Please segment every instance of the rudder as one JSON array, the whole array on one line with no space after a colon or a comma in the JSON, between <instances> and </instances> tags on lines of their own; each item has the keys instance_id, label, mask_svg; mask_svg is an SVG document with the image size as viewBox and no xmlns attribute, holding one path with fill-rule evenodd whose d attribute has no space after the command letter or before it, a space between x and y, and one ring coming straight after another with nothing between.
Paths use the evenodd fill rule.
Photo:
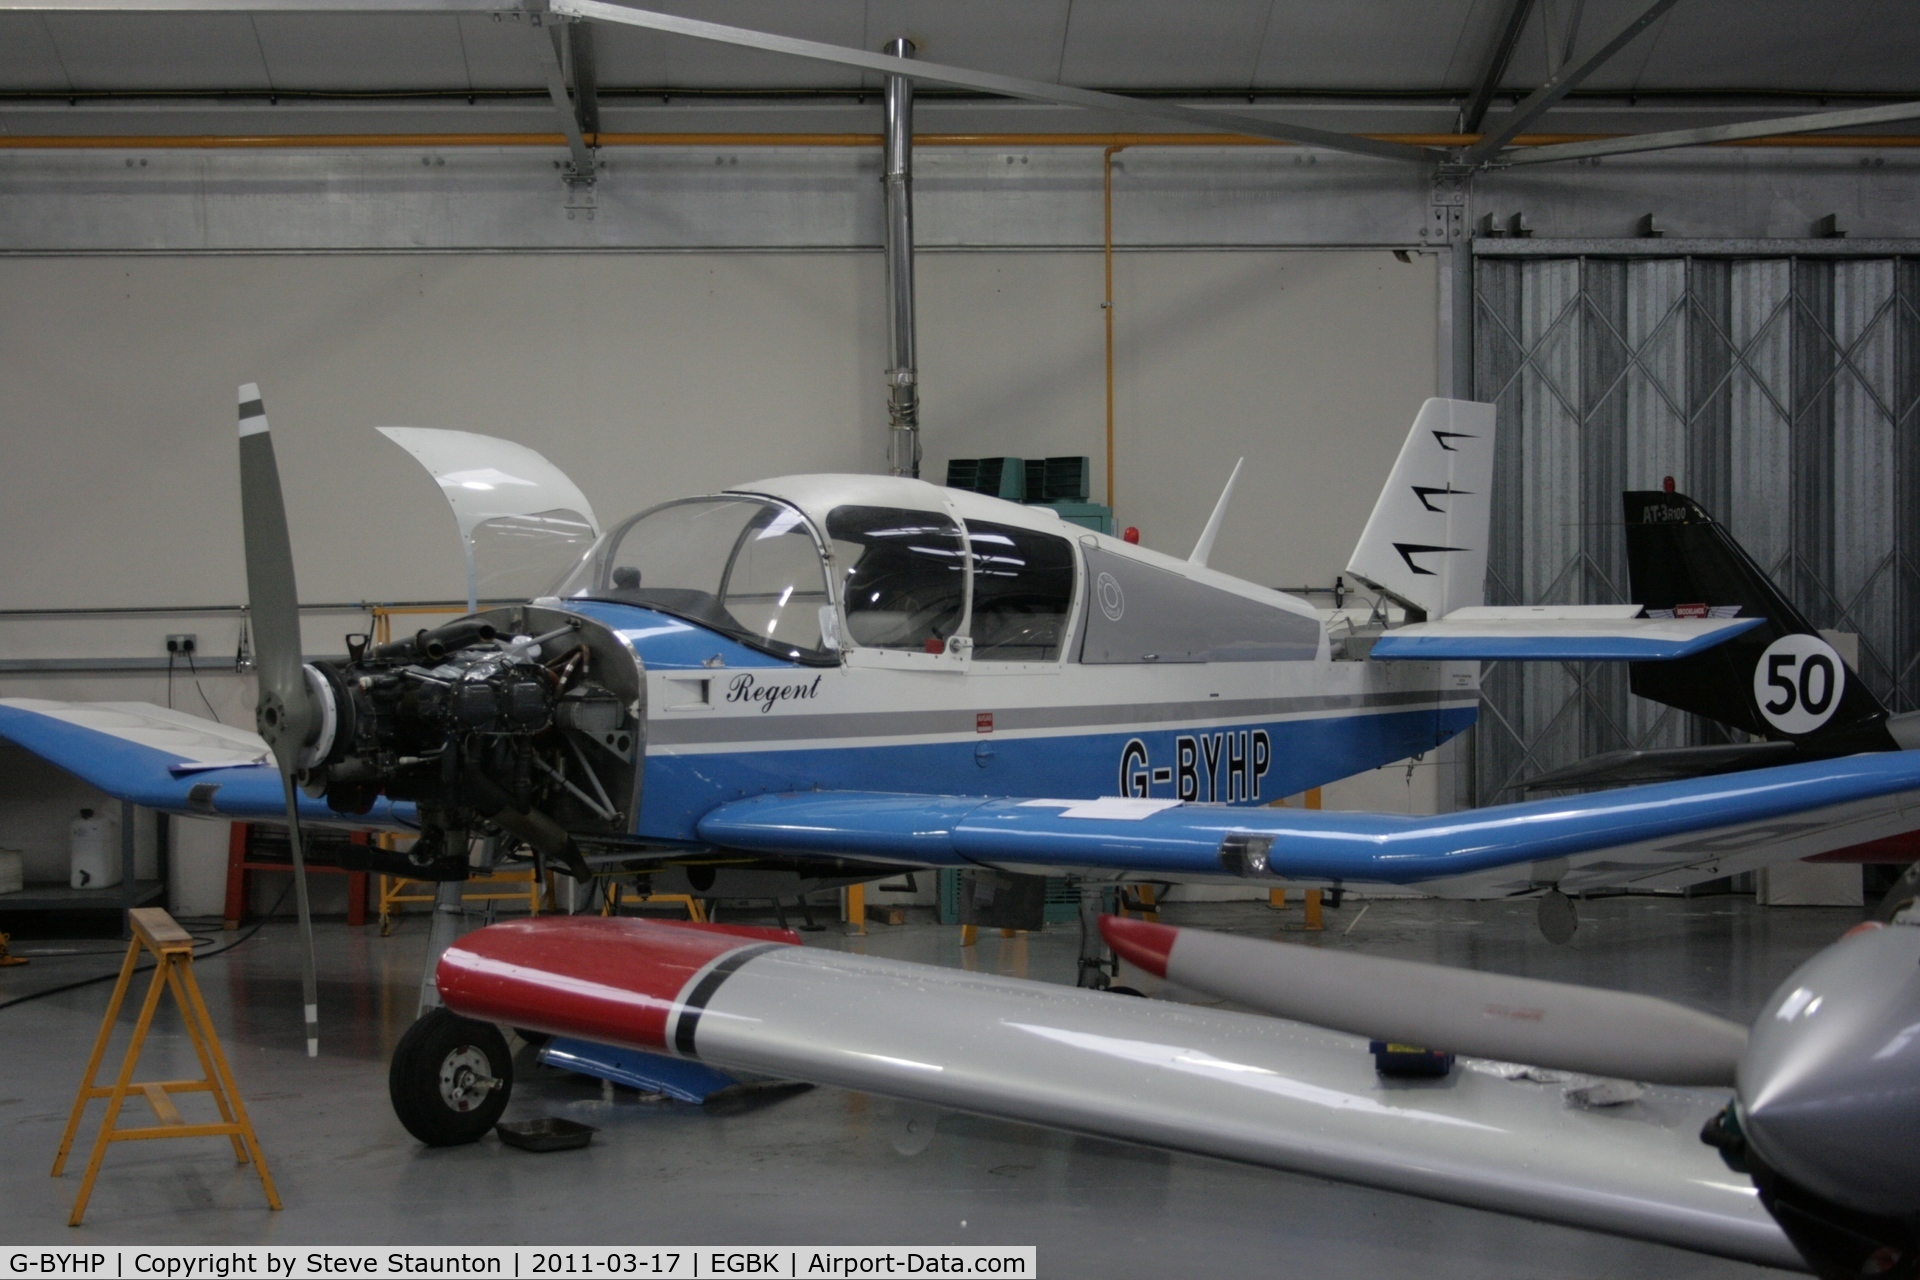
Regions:
<instances>
[{"instance_id":1,"label":"rudder","mask_svg":"<svg viewBox=\"0 0 1920 1280\"><path fill-rule=\"evenodd\" d=\"M1759 616L1766 622L1706 652L1671 662L1629 664L1633 694L1709 718L1761 738L1795 741L1805 753L1824 755L1895 749L1884 706L1724 528L1696 502L1680 493L1630 490L1622 493L1632 599L1651 616Z\"/></svg>"},{"instance_id":2,"label":"rudder","mask_svg":"<svg viewBox=\"0 0 1920 1280\"><path fill-rule=\"evenodd\" d=\"M1347 572L1434 620L1460 608L1483 605L1491 511L1490 496L1495 436L1494 406L1478 402L1432 398L1424 401L1347 567Z\"/></svg>"}]
</instances>

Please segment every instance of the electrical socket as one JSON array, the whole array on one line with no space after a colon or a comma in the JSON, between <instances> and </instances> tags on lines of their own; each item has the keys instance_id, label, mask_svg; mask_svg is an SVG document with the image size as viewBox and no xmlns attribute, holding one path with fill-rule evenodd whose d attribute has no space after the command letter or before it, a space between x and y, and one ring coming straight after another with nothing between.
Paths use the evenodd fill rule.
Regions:
<instances>
[{"instance_id":1,"label":"electrical socket","mask_svg":"<svg viewBox=\"0 0 1920 1280\"><path fill-rule=\"evenodd\" d=\"M197 652L197 636L192 633L168 634L165 639L166 653L180 655L189 655Z\"/></svg>"}]
</instances>

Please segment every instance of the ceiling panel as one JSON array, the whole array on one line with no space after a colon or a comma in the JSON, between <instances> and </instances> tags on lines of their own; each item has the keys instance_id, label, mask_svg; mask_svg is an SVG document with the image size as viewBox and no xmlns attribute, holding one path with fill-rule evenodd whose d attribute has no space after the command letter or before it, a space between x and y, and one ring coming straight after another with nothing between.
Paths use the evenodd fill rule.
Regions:
<instances>
[{"instance_id":1,"label":"ceiling panel","mask_svg":"<svg viewBox=\"0 0 1920 1280\"><path fill-rule=\"evenodd\" d=\"M471 88L482 91L545 88L544 75L533 40L536 29L526 22L484 14L461 14L457 19L460 46ZM619 32L606 24L595 24L596 73L604 80L604 64L599 53Z\"/></svg>"},{"instance_id":2,"label":"ceiling panel","mask_svg":"<svg viewBox=\"0 0 1920 1280\"><path fill-rule=\"evenodd\" d=\"M919 57L933 62L1052 82L1058 77L1070 10L1071 0L974 0L961 6L950 0L867 0L864 47L876 49L895 36L905 34L919 45Z\"/></svg>"},{"instance_id":3,"label":"ceiling panel","mask_svg":"<svg viewBox=\"0 0 1920 1280\"><path fill-rule=\"evenodd\" d=\"M1853 0L1833 0L1816 7L1789 0L1748 0L1737 22L1728 23L1723 14L1677 10L1669 17L1667 31L1641 69L1635 86L1644 89L1682 85L1690 87L1819 90L1831 87L1836 80L1860 87L1920 87L1920 5L1904 4L1904 22L1875 21L1874 6ZM1895 68L1885 61L1878 86L1845 56L1866 29L1872 29L1871 46L1905 52L1904 74L1885 75Z\"/></svg>"},{"instance_id":4,"label":"ceiling panel","mask_svg":"<svg viewBox=\"0 0 1920 1280\"><path fill-rule=\"evenodd\" d=\"M121 12L115 13L47 12L44 18L74 89L161 90L207 88L262 90L271 88L251 16L243 14Z\"/></svg>"},{"instance_id":5,"label":"ceiling panel","mask_svg":"<svg viewBox=\"0 0 1920 1280\"><path fill-rule=\"evenodd\" d=\"M1059 78L1070 84L1104 88L1251 87L1270 10L1286 0L1189 0L1175 5L1158 0L1074 0L1067 28L1066 49Z\"/></svg>"},{"instance_id":6,"label":"ceiling panel","mask_svg":"<svg viewBox=\"0 0 1920 1280\"><path fill-rule=\"evenodd\" d=\"M1439 83L1456 88L1476 86L1490 58L1514 0L1474 0L1462 13L1452 36L1446 64L1442 71Z\"/></svg>"},{"instance_id":7,"label":"ceiling panel","mask_svg":"<svg viewBox=\"0 0 1920 1280\"><path fill-rule=\"evenodd\" d=\"M929 60L1044 80L1126 89L1251 88L1464 91L1473 85L1514 0L1184 0L654 0L688 16L870 50L900 32L916 38ZM495 21L489 15L74 12L0 15L0 88L19 90L537 90L543 82L525 21ZM1920 0L1686 0L1586 82L1585 89L1618 92L1739 88L1920 93ZM596 23L598 76L605 86L753 91L878 85L870 73ZM1524 94L1547 76L1546 31L1559 25L1575 0L1539 0L1503 84ZM1583 0L1579 47L1592 48L1649 0Z\"/></svg>"},{"instance_id":8,"label":"ceiling panel","mask_svg":"<svg viewBox=\"0 0 1920 1280\"><path fill-rule=\"evenodd\" d=\"M596 68L603 84L711 88L740 87L763 89L843 87L857 82L857 72L827 64L626 28L615 33L596 23ZM659 10L708 21L852 47L861 45L865 31L865 1L861 0L678 0L653 6Z\"/></svg>"},{"instance_id":9,"label":"ceiling panel","mask_svg":"<svg viewBox=\"0 0 1920 1280\"><path fill-rule=\"evenodd\" d=\"M1430 3L1401 6L1356 28L1354 6L1349 0L1302 0L1275 5L1266 33L1253 83L1266 88L1429 88L1449 86L1448 69L1457 47L1475 42L1462 32L1497 28L1501 14L1499 5L1489 2L1476 6L1473 0L1434 0ZM1475 67L1484 55L1476 50L1468 56ZM1461 81L1471 81L1471 71Z\"/></svg>"},{"instance_id":10,"label":"ceiling panel","mask_svg":"<svg viewBox=\"0 0 1920 1280\"><path fill-rule=\"evenodd\" d=\"M253 19L274 89L287 90L467 89L469 83L458 18L450 14L377 14L261 13Z\"/></svg>"},{"instance_id":11,"label":"ceiling panel","mask_svg":"<svg viewBox=\"0 0 1920 1280\"><path fill-rule=\"evenodd\" d=\"M1739 89L1810 91L1920 91L1920 7L1911 0L1828 0L1815 6L1799 0L1691 0L1678 5L1583 83L1582 89L1628 93L1666 90ZM1530 19L1502 84L1517 91L1527 91L1547 78L1548 66L1541 14L1542 4ZM1594 47L1638 11L1647 0L1588 0L1580 25L1576 56Z\"/></svg>"},{"instance_id":12,"label":"ceiling panel","mask_svg":"<svg viewBox=\"0 0 1920 1280\"><path fill-rule=\"evenodd\" d=\"M53 40L47 30L42 15L35 13L0 13L0 90L66 90L69 86Z\"/></svg>"},{"instance_id":13,"label":"ceiling panel","mask_svg":"<svg viewBox=\"0 0 1920 1280\"><path fill-rule=\"evenodd\" d=\"M1545 81L1565 49L1566 19L1570 6L1563 0L1559 4L1535 3L1517 42L1501 85L1525 93ZM1652 0L1586 0L1581 7L1573 52L1576 58L1597 47L1646 8ZM1627 89L1675 11L1670 11L1581 83L1583 89ZM1719 12L1744 0L1683 0L1675 9L1694 7ZM1551 62L1548 56L1550 42L1556 56Z\"/></svg>"},{"instance_id":14,"label":"ceiling panel","mask_svg":"<svg viewBox=\"0 0 1920 1280\"><path fill-rule=\"evenodd\" d=\"M608 87L662 87L670 84L668 38L655 33L608 23L592 23L596 80L600 85Z\"/></svg>"},{"instance_id":15,"label":"ceiling panel","mask_svg":"<svg viewBox=\"0 0 1920 1280\"><path fill-rule=\"evenodd\" d=\"M1861 18L1850 37L1837 45L1825 88L1832 89L1845 85L1852 88L1912 94L1920 99L1920 7L1911 0L1870 0L1860 6Z\"/></svg>"}]
</instances>

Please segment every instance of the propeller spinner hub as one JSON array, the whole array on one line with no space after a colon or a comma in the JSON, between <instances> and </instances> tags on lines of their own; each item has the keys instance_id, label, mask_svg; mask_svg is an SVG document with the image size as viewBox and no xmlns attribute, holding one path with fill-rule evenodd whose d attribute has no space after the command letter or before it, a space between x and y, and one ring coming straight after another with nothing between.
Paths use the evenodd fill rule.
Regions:
<instances>
[{"instance_id":1,"label":"propeller spinner hub","mask_svg":"<svg viewBox=\"0 0 1920 1280\"><path fill-rule=\"evenodd\" d=\"M1920 927L1895 926L1862 932L1819 954L1784 982L1757 1019L1739 1073L1742 1128L1765 1162L1797 1183L1833 1201L1862 1212L1899 1216L1920 1212Z\"/></svg>"},{"instance_id":2,"label":"propeller spinner hub","mask_svg":"<svg viewBox=\"0 0 1920 1280\"><path fill-rule=\"evenodd\" d=\"M286 709L283 700L275 693L263 691L256 705L256 721L257 731L270 747L277 746L286 726Z\"/></svg>"}]
</instances>

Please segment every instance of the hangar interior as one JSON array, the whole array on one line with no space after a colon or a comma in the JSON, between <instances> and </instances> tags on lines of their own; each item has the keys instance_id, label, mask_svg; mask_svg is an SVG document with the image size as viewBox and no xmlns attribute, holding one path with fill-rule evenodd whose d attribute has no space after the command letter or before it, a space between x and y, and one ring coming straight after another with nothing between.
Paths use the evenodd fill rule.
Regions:
<instances>
[{"instance_id":1,"label":"hangar interior","mask_svg":"<svg viewBox=\"0 0 1920 1280\"><path fill-rule=\"evenodd\" d=\"M671 15L870 53L904 38L919 61L1132 98L1074 106L923 80L911 99L911 261L920 475L939 483L952 459L1086 457L1091 494L1147 547L1186 559L1238 459L1246 460L1210 565L1327 607L1422 402L1437 395L1496 406L1488 605L1600 605L1629 601L1619 492L1677 487L1713 512L1893 714L1920 706L1920 24L1901 0L1805 5L1698 0L1446 0L1417 7L1268 1L661 0ZM343 653L343 633L425 625L464 594L462 548L435 487L376 427L470 430L531 446L574 480L603 521L768 476L887 472L893 447L884 73L493 0L43 0L0 5L0 416L9 493L0 507L0 698L152 702L251 729L256 692L230 396L258 383L272 416L309 656ZM907 1107L839 1089L706 1111L548 1071L513 1105L589 1118L604 1133L564 1171L491 1146L427 1152L392 1122L381 1088L387 1056L416 1013L431 911L403 910L390 936L345 922L346 880L315 877L324 1056L299 1056L296 943L282 873L262 872L243 906L265 926L207 967L211 1002L290 1204L272 1223L218 1154L116 1156L82 1237L103 1241L468 1242L529 1237L1039 1241L1048 1274L1322 1272L1540 1276L1760 1274L1746 1264L1300 1176L956 1114L914 1155ZM1716 882L1712 894L1629 894L1586 903L1573 943L1540 938L1531 905L1350 895L1311 935L1262 888L1174 888L1165 918L1242 934L1663 995L1744 1023L1785 976L1876 905L1899 867L1794 867ZM1727 742L1723 728L1631 694L1621 663L1491 664L1477 726L1436 750L1313 790L1311 806L1425 815L1527 799L1526 778L1613 750ZM120 944L87 913L10 910L0 914L30 966L0 970L14 1144L1 1218L9 1238L55 1237L71 1191L42 1172L106 990L98 984L6 1005L110 968ZM0 838L29 886L66 881L76 812L124 813L139 891L196 928L229 914L229 823L128 808L16 744L0 743ZM961 945L929 876L869 882L864 901L900 914L807 934L807 944L1070 984L1072 924ZM828 891L808 905L838 922L848 897ZM1128 971L1153 996L1196 997Z\"/></svg>"}]
</instances>

